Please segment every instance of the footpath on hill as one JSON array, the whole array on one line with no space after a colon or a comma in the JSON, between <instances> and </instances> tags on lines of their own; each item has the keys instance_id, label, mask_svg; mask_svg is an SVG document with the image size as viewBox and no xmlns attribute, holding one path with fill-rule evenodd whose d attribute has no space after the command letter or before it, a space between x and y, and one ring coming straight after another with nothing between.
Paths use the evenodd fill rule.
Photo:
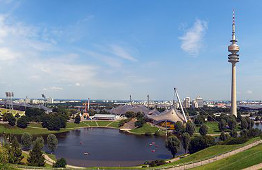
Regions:
<instances>
[{"instance_id":1,"label":"footpath on hill","mask_svg":"<svg viewBox=\"0 0 262 170\"><path fill-rule=\"evenodd\" d=\"M255 165L254 165L250 167L243 169L244 170L257 170L262 169L262 163L259 164Z\"/></svg>"},{"instance_id":2,"label":"footpath on hill","mask_svg":"<svg viewBox=\"0 0 262 170\"><path fill-rule=\"evenodd\" d=\"M57 161L55 161L48 156L47 154L43 154L44 158L45 158L45 162L50 165L52 165ZM66 165L66 168L79 169L83 169L83 167L81 167L70 165ZM22 151L25 153L29 155L29 152L27 151Z\"/></svg>"},{"instance_id":3,"label":"footpath on hill","mask_svg":"<svg viewBox=\"0 0 262 170\"><path fill-rule=\"evenodd\" d=\"M254 142L241 148L231 151L227 153L216 156L212 158L197 162L190 163L182 165L181 165L170 167L165 168L165 169L176 170L188 169L193 168L204 165L223 159L236 154L246 150L252 148L252 147L262 143L262 140L260 140L255 142ZM259 164L254 166L254 167L257 166L259 170L262 166L262 164Z\"/></svg>"}]
</instances>

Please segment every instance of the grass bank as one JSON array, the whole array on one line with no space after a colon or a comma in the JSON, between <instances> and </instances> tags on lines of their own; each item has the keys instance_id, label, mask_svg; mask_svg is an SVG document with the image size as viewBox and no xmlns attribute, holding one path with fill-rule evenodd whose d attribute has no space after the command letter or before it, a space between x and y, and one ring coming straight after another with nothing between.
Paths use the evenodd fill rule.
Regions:
<instances>
[{"instance_id":1,"label":"grass bank","mask_svg":"<svg viewBox=\"0 0 262 170\"><path fill-rule=\"evenodd\" d=\"M197 152L186 157L182 158L177 161L160 166L158 167L164 167L180 165L192 162L196 162L217 156L242 147L249 144L259 140L261 139L258 137L254 138L253 138L246 142L247 143L232 145L215 145L205 149Z\"/></svg>"},{"instance_id":2,"label":"grass bank","mask_svg":"<svg viewBox=\"0 0 262 170\"><path fill-rule=\"evenodd\" d=\"M161 134L159 135L165 135L165 132L157 127L152 125L148 123L145 123L142 127L133 129L129 131L130 133L139 135L150 134L152 135L156 133L154 132L158 132L157 131Z\"/></svg>"},{"instance_id":3,"label":"grass bank","mask_svg":"<svg viewBox=\"0 0 262 170\"><path fill-rule=\"evenodd\" d=\"M14 117L17 113L21 116L24 115L25 115L25 111L13 110L12 109L0 108L0 112L2 115L6 113L12 113Z\"/></svg>"},{"instance_id":4,"label":"grass bank","mask_svg":"<svg viewBox=\"0 0 262 170\"><path fill-rule=\"evenodd\" d=\"M83 121L78 124L72 123L74 122L67 122L67 126L66 128L62 128L58 131L50 131L47 129L42 127L41 123L30 123L27 128L23 129L16 126L11 126L8 124L0 124L0 134L6 133L7 134L22 134L25 132L27 132L33 135L40 134L51 134L65 132L76 129L86 127L103 127L114 128L118 128L118 122L120 121Z\"/></svg>"},{"instance_id":5,"label":"grass bank","mask_svg":"<svg viewBox=\"0 0 262 170\"><path fill-rule=\"evenodd\" d=\"M227 170L234 169L243 169L257 164L262 163L262 144L260 144L258 145L253 147L245 151L239 153L235 155L231 156L227 158L222 159L209 164L195 168L193 169L207 169L205 170L212 169L219 169L224 170L229 169Z\"/></svg>"}]
</instances>

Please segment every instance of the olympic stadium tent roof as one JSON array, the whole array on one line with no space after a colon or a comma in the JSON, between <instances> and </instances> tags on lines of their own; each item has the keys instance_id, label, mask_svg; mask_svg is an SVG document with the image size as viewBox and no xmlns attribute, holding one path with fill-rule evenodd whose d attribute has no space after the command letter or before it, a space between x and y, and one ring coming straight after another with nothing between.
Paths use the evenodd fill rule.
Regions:
<instances>
[{"instance_id":1,"label":"olympic stadium tent roof","mask_svg":"<svg viewBox=\"0 0 262 170\"><path fill-rule=\"evenodd\" d=\"M167 110L157 115L147 115L148 118L152 119L157 122L168 121L175 122L179 121L184 122L184 118L182 114L177 110L173 108L169 110Z\"/></svg>"},{"instance_id":2,"label":"olympic stadium tent roof","mask_svg":"<svg viewBox=\"0 0 262 170\"><path fill-rule=\"evenodd\" d=\"M122 105L120 106L119 106L115 108L111 109L110 113L111 112L113 114L121 115L126 113L128 111L132 111L136 113L139 112L141 112L145 114L147 114L151 111L148 108L143 105Z\"/></svg>"},{"instance_id":3,"label":"olympic stadium tent roof","mask_svg":"<svg viewBox=\"0 0 262 170\"><path fill-rule=\"evenodd\" d=\"M159 115L160 113L157 109L153 109L152 111L151 109L148 113L148 115Z\"/></svg>"}]
</instances>

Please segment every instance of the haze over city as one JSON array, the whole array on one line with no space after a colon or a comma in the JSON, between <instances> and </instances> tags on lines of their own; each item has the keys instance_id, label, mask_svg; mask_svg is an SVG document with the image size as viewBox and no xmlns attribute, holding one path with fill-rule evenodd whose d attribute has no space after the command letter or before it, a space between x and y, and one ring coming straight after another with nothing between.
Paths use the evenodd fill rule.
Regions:
<instances>
[{"instance_id":1,"label":"haze over city","mask_svg":"<svg viewBox=\"0 0 262 170\"><path fill-rule=\"evenodd\" d=\"M60 1L42 0L36 1L30 0L24 1L0 0L0 70L1 76L0 87L2 91L0 97L4 97L4 91L13 91L16 97L24 98L28 96L32 98L40 98L42 93L54 98L75 99L84 99L88 97L95 99L128 99L131 93L134 99L145 99L148 93L152 99L164 99L169 100L173 98L173 88L177 87L182 98L189 96L194 98L200 95L203 99L220 100L230 100L231 67L227 60L227 47L230 43L232 16L232 9L236 9L236 34L240 48L240 61L237 66L237 92L238 100L261 100L262 87L260 54L258 50L262 35L256 32L262 28L262 24L260 21L262 2L244 4L245 1L221 1L214 3L209 3L202 1L155 1L83 1Z\"/></svg>"}]
</instances>

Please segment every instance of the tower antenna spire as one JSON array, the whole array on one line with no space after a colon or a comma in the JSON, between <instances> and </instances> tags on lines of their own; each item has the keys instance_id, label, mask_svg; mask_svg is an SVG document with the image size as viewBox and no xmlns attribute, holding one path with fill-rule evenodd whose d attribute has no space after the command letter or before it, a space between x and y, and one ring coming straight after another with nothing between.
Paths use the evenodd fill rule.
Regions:
<instances>
[{"instance_id":1,"label":"tower antenna spire","mask_svg":"<svg viewBox=\"0 0 262 170\"><path fill-rule=\"evenodd\" d=\"M232 41L230 42L235 43L236 42L235 31L235 10L233 9L232 23Z\"/></svg>"}]
</instances>

